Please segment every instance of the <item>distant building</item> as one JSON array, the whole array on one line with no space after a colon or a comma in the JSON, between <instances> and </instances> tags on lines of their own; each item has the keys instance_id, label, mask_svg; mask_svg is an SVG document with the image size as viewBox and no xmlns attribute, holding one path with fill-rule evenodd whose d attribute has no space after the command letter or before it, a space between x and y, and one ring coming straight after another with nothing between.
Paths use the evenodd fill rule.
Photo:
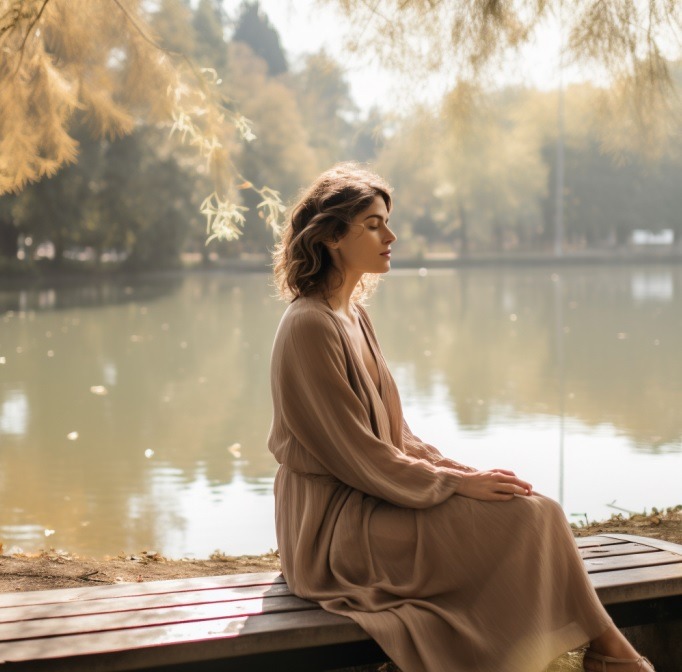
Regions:
<instances>
[{"instance_id":1,"label":"distant building","mask_svg":"<svg viewBox=\"0 0 682 672\"><path fill-rule=\"evenodd\" d=\"M674 244L674 231L671 229L664 229L659 231L655 231L640 229L636 229L632 231L631 239L631 243L636 246L670 246Z\"/></svg>"}]
</instances>

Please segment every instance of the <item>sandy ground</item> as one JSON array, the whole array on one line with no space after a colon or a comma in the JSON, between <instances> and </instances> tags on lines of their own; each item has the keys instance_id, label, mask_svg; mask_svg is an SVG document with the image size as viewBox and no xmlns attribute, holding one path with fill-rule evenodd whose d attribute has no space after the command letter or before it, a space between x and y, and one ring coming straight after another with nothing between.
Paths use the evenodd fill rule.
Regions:
<instances>
[{"instance_id":1,"label":"sandy ground","mask_svg":"<svg viewBox=\"0 0 682 672\"><path fill-rule=\"evenodd\" d=\"M222 574L280 571L279 556L275 553L258 556L242 556L238 557L214 555L204 560L172 560L153 553L140 552L136 554L99 558L80 557L67 552L52 549L30 554L0 555L0 592L38 590L129 582L136 582ZM682 505L660 512L654 509L649 515L637 514L627 517L620 515L614 516L609 520L573 527L575 536L584 536L612 532L659 538L682 544Z\"/></svg>"}]
</instances>

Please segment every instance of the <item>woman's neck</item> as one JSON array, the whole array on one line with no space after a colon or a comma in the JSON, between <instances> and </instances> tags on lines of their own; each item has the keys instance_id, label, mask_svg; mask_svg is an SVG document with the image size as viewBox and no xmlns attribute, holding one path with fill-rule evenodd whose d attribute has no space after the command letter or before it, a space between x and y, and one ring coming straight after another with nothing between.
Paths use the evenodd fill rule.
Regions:
<instances>
[{"instance_id":1,"label":"woman's neck","mask_svg":"<svg viewBox=\"0 0 682 672\"><path fill-rule=\"evenodd\" d=\"M326 297L327 301L334 312L344 316L352 321L356 318L351 306L352 303L351 298L356 287L362 278L362 274L356 277L347 273L344 278L344 282L340 286L333 289Z\"/></svg>"}]
</instances>

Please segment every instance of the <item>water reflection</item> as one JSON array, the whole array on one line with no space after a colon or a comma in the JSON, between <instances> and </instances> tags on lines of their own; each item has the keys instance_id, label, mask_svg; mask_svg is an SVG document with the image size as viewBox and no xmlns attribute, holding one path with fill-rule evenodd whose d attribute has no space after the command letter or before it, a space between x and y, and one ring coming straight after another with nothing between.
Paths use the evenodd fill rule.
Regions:
<instances>
[{"instance_id":1,"label":"water reflection","mask_svg":"<svg viewBox=\"0 0 682 672\"><path fill-rule=\"evenodd\" d=\"M151 549L173 556L205 556L217 548L230 553L262 552L274 546L271 487L276 465L265 447L271 416L268 370L271 342L284 305L275 300L266 275L230 276L206 275L174 279L170 285L119 285L91 290L60 288L47 298L39 292L2 292L0 305L7 306L0 327L0 539L29 549L52 545L76 552L98 554ZM588 512L591 517L606 515L613 500L630 509L680 503L675 475L682 468L681 363L676 351L682 333L678 268L654 269L525 270L393 273L371 301L370 310L414 430L459 460L483 467L508 465L529 477L537 488L562 500L568 512Z\"/></svg>"},{"instance_id":2,"label":"water reflection","mask_svg":"<svg viewBox=\"0 0 682 672\"><path fill-rule=\"evenodd\" d=\"M24 289L12 290L7 282L0 290L0 314L5 314L9 312L28 313L35 311L96 307L106 304L112 305L134 301L152 301L160 297L176 291L182 283L182 277L175 274L160 274L136 283L130 281L118 280L73 286L74 279L55 280L61 286L41 289Z\"/></svg>"},{"instance_id":3,"label":"water reflection","mask_svg":"<svg viewBox=\"0 0 682 672\"><path fill-rule=\"evenodd\" d=\"M25 395L21 390L15 389L10 389L4 394L5 398L0 401L0 435L4 434L9 435L23 435L26 431L28 415L28 403Z\"/></svg>"},{"instance_id":4,"label":"water reflection","mask_svg":"<svg viewBox=\"0 0 682 672\"><path fill-rule=\"evenodd\" d=\"M633 299L639 302L650 301L662 302L666 303L672 301L674 297L674 286L673 275L670 270L649 270L645 271L639 271L632 274L631 289Z\"/></svg>"}]
</instances>

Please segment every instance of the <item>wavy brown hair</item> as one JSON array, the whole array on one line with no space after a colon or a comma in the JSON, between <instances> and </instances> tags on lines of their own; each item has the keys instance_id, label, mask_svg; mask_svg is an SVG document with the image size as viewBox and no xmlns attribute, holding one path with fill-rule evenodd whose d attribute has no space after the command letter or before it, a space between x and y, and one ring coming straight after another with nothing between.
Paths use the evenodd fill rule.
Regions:
<instances>
[{"instance_id":1,"label":"wavy brown hair","mask_svg":"<svg viewBox=\"0 0 682 672\"><path fill-rule=\"evenodd\" d=\"M337 164L323 173L306 189L302 191L297 201L288 212L281 239L273 252L275 282L281 298L291 300L303 296L328 296L330 290L341 285L344 278L335 266L325 242L338 241L348 233L353 218L371 205L377 195L383 198L389 213L392 207L391 188L383 178L352 161ZM359 285L358 299L362 297L373 283L365 281L366 276Z\"/></svg>"}]
</instances>

